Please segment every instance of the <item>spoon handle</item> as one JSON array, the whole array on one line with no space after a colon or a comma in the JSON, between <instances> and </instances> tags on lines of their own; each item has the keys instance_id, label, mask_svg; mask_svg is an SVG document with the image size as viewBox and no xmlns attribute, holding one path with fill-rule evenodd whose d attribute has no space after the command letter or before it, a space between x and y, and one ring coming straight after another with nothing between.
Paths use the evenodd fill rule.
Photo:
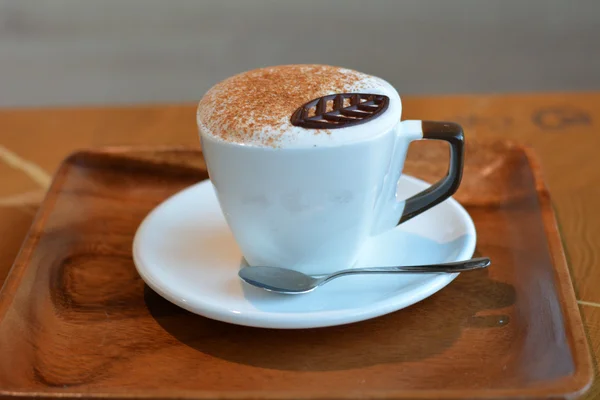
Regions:
<instances>
[{"instance_id":1,"label":"spoon handle","mask_svg":"<svg viewBox=\"0 0 600 400\"><path fill-rule=\"evenodd\" d=\"M454 273L467 271L484 268L491 264L490 258L484 257L482 258L475 258L468 260L456 262L440 264L421 265L409 266L376 267L362 268L353 268L339 271L329 276L326 280L327 281L343 276L348 275L370 273L375 273L379 274L384 273Z\"/></svg>"}]
</instances>

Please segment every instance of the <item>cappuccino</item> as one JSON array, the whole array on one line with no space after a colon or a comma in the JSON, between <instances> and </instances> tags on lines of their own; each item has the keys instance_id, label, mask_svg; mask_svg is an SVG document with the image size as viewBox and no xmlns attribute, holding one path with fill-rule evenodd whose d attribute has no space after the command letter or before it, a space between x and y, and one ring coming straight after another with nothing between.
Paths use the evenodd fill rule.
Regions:
<instances>
[{"instance_id":1,"label":"cappuccino","mask_svg":"<svg viewBox=\"0 0 600 400\"><path fill-rule=\"evenodd\" d=\"M353 70L325 65L284 65L253 70L234 76L219 83L210 89L200 101L197 114L197 121L202 133L217 140L236 143L255 147L300 148L328 146L335 146L360 141L389 130L398 122L401 112L401 105L399 95L391 85L382 79ZM386 98L386 108L381 114L360 125L349 124L335 129L321 128L317 129L293 124L291 118L296 110L311 101L322 97L339 94L365 93ZM323 104L327 111L331 111L334 99ZM343 98L345 107L350 105L350 98Z\"/></svg>"},{"instance_id":2,"label":"cappuccino","mask_svg":"<svg viewBox=\"0 0 600 400\"><path fill-rule=\"evenodd\" d=\"M225 80L211 88L200 101L196 117L208 171L224 216L248 264L289 268L310 274L329 273L352 266L369 238L389 230L434 206L452 194L458 186L462 173L463 141L461 128L453 123L425 121L401 121L401 100L395 89L383 79L348 69L322 65L285 65L252 70ZM409 144L422 138L448 141L451 149L450 168L446 177L428 189L407 199L397 198L397 188Z\"/></svg>"}]
</instances>

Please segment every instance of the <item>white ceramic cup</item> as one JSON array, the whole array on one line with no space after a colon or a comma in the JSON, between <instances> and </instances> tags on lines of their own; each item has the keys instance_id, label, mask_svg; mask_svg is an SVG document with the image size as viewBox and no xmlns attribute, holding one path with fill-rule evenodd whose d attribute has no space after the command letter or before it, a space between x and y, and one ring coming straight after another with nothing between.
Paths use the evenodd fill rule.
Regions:
<instances>
[{"instance_id":1,"label":"white ceramic cup","mask_svg":"<svg viewBox=\"0 0 600 400\"><path fill-rule=\"evenodd\" d=\"M401 103L396 91L397 105L392 111L392 125L365 123L362 129L380 129L362 140L328 146L276 148L265 146L249 146L216 138L200 123L199 127L204 156L225 218L248 264L283 267L313 274L328 273L351 267L355 262L367 238L384 232L436 205L453 194L459 186L462 174L464 143L462 128L455 123L412 120L400 121ZM408 199L397 199L396 190L410 142L423 139L446 140L450 145L450 165L447 176L426 190Z\"/></svg>"}]
</instances>

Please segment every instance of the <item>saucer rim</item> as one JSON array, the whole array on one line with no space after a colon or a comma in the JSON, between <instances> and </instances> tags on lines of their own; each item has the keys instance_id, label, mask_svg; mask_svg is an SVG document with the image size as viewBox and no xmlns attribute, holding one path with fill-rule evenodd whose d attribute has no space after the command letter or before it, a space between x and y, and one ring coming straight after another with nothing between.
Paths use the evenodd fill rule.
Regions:
<instances>
[{"instance_id":1,"label":"saucer rim","mask_svg":"<svg viewBox=\"0 0 600 400\"><path fill-rule=\"evenodd\" d=\"M407 293L395 294L375 303L350 310L341 310L314 311L294 313L275 312L259 310L246 310L242 312L204 301L189 302L172 291L170 286L160 282L152 272L152 268L148 268L142 260L140 247L141 235L154 216L168 206L171 200L187 192L192 191L203 185L212 185L210 179L205 179L181 190L168 197L146 215L136 231L132 245L132 254L135 267L142 280L153 290L170 302L192 313L223 322L251 327L279 329L297 329L316 328L334 326L367 320L388 314L410 306L433 295L451 283L460 274L435 274L427 281L412 289ZM477 239L475 226L472 219L464 207L454 198L450 197L444 201L450 203L465 225L465 234L469 235L470 240L464 245L459 254L447 262L467 260L474 255ZM430 187L430 183L409 175L403 174L400 179L410 181L423 188Z\"/></svg>"}]
</instances>

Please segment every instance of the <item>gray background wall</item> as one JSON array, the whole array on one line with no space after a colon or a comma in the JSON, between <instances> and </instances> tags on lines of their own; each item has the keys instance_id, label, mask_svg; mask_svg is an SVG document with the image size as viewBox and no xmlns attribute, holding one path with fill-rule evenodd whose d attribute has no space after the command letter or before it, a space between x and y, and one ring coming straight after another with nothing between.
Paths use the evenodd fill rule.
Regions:
<instances>
[{"instance_id":1,"label":"gray background wall","mask_svg":"<svg viewBox=\"0 0 600 400\"><path fill-rule=\"evenodd\" d=\"M600 1L593 0L222 0L0 0L0 106L16 106L195 101L215 82L238 72L266 65L289 63L325 63L346 66L384 77L406 94L584 90L600 90Z\"/></svg>"}]
</instances>

